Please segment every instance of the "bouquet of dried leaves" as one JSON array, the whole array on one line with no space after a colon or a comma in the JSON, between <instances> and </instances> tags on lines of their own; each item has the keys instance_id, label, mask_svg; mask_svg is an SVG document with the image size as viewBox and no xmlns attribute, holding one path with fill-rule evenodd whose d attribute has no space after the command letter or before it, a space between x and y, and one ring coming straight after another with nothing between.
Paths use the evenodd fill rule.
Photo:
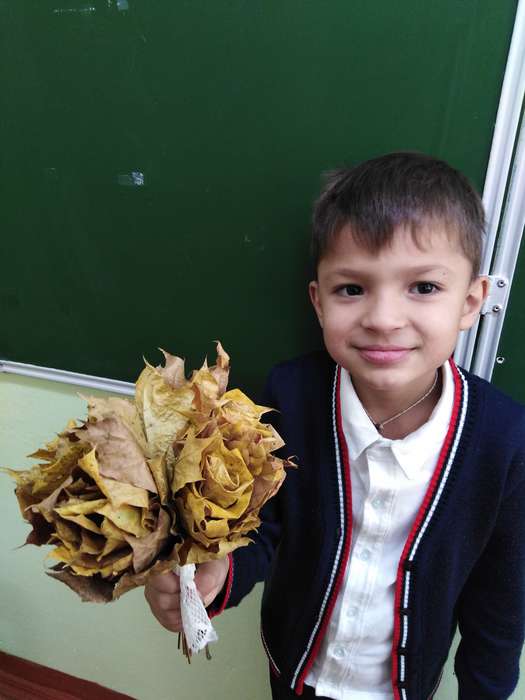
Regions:
<instances>
[{"instance_id":1,"label":"bouquet of dried leaves","mask_svg":"<svg viewBox=\"0 0 525 700\"><path fill-rule=\"evenodd\" d=\"M81 424L71 421L57 438L31 455L42 462L27 471L5 470L17 481L16 494L23 517L33 526L26 543L54 545L48 557L55 562L48 574L70 586L83 600L102 602L113 600L132 588L144 584L149 575L174 569L189 574L185 567L218 558L251 541L247 535L260 524L259 512L264 503L277 492L291 463L271 454L285 444L272 426L260 422L262 414L270 409L255 404L238 389L228 391L229 357L218 342L216 365L208 367L206 363L187 380L182 359L164 352L165 366L146 366L137 380L134 401L122 398L88 398L88 418ZM215 636L200 631L198 649ZM187 649L195 651L195 644L188 644Z\"/></svg>"}]
</instances>

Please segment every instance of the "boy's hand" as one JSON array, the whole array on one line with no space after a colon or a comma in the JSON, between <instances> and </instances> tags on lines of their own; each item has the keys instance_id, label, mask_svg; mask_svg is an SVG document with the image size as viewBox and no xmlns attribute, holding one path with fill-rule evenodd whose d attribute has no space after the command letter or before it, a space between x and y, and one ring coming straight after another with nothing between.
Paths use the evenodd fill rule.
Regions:
<instances>
[{"instance_id":1,"label":"boy's hand","mask_svg":"<svg viewBox=\"0 0 525 700\"><path fill-rule=\"evenodd\" d=\"M152 575L148 579L145 586L145 596L153 614L162 626L173 632L182 632L182 622L180 608L180 590L179 577L171 571L163 574ZM195 577L196 586L205 606L210 605L222 589L229 570L229 558L225 558L206 562L197 566Z\"/></svg>"}]
</instances>

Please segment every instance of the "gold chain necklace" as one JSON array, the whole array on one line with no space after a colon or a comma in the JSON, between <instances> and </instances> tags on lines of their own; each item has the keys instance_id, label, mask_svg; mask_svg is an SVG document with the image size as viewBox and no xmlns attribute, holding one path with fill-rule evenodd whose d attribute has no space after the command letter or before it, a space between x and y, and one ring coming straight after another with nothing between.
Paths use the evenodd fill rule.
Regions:
<instances>
[{"instance_id":1,"label":"gold chain necklace","mask_svg":"<svg viewBox=\"0 0 525 700\"><path fill-rule=\"evenodd\" d=\"M428 391L415 402L403 410L391 417L383 421L376 423L372 418L364 406L363 407L368 417L378 432L382 433L384 426L400 417L418 405L428 397L432 393L436 386L438 378L438 370L436 370L435 378L432 385Z\"/></svg>"}]
</instances>

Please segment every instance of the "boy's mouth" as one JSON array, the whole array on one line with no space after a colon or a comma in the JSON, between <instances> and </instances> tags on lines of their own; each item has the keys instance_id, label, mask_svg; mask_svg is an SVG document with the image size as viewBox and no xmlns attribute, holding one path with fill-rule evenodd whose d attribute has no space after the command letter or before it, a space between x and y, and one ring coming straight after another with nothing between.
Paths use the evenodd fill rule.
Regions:
<instances>
[{"instance_id":1,"label":"boy's mouth","mask_svg":"<svg viewBox=\"0 0 525 700\"><path fill-rule=\"evenodd\" d=\"M358 350L359 354L366 360L374 364L384 365L398 362L411 352L411 348L396 346L386 346L370 345L372 346L359 347Z\"/></svg>"}]
</instances>

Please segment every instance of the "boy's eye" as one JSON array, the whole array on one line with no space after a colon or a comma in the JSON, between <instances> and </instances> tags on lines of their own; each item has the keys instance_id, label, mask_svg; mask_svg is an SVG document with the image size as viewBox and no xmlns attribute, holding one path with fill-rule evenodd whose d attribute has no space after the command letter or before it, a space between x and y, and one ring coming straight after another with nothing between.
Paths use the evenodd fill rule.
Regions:
<instances>
[{"instance_id":1,"label":"boy's eye","mask_svg":"<svg viewBox=\"0 0 525 700\"><path fill-rule=\"evenodd\" d=\"M343 287L339 290L342 295L347 296L354 296L363 294L363 289L360 285L352 284L348 284Z\"/></svg>"},{"instance_id":2,"label":"boy's eye","mask_svg":"<svg viewBox=\"0 0 525 700\"><path fill-rule=\"evenodd\" d=\"M412 290L421 295L427 295L431 294L437 290L437 286L433 283L429 282L418 282L412 286Z\"/></svg>"}]
</instances>

